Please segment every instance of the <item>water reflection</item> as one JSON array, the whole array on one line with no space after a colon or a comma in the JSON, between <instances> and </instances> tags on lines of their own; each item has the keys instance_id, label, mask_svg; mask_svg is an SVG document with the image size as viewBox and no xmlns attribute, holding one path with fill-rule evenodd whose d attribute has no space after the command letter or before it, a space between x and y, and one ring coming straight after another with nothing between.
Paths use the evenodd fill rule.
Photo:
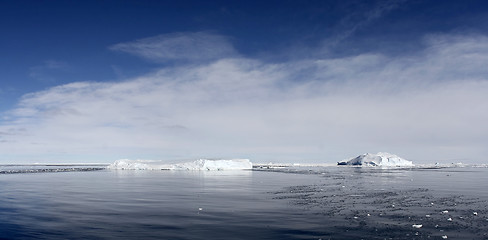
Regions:
<instances>
[{"instance_id":1,"label":"water reflection","mask_svg":"<svg viewBox=\"0 0 488 240\"><path fill-rule=\"evenodd\" d=\"M202 171L158 170L111 170L119 180L125 184L134 185L141 188L152 187L156 187L155 184L162 188L181 188L183 192L186 189L191 189L202 188L199 190L220 191L244 191L248 190L253 182L253 172L250 170L236 170L214 171Z\"/></svg>"}]
</instances>

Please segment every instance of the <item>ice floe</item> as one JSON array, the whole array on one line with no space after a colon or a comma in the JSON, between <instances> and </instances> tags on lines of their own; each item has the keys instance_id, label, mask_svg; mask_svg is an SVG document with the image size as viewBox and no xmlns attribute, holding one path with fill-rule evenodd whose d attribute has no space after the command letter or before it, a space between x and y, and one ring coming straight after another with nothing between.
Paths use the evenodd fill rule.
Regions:
<instances>
[{"instance_id":1,"label":"ice floe","mask_svg":"<svg viewBox=\"0 0 488 240\"><path fill-rule=\"evenodd\" d=\"M353 158L339 162L338 161L338 165L345 165L366 166L373 166L394 167L398 167L413 166L413 162L404 159L396 155L384 152L380 152L375 154L368 153L360 155L354 158Z\"/></svg>"},{"instance_id":2,"label":"ice floe","mask_svg":"<svg viewBox=\"0 0 488 240\"><path fill-rule=\"evenodd\" d=\"M179 163L169 164L165 162L161 161L145 160L138 160L120 159L109 165L108 169L140 170L243 170L252 169L252 164L249 159L210 160L208 159L199 159L195 161Z\"/></svg>"}]
</instances>

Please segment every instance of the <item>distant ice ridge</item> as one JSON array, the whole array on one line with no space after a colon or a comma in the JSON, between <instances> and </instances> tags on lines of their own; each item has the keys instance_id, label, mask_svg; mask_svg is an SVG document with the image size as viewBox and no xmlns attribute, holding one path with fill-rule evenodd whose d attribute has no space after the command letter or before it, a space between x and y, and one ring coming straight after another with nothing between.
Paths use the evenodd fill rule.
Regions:
<instances>
[{"instance_id":1,"label":"distant ice ridge","mask_svg":"<svg viewBox=\"0 0 488 240\"><path fill-rule=\"evenodd\" d=\"M111 164L108 168L113 169L141 170L243 170L252 169L253 166L249 159L239 159L219 160L199 159L195 161L189 162L170 164L165 163L162 161L138 160L120 159Z\"/></svg>"},{"instance_id":2,"label":"distant ice ridge","mask_svg":"<svg viewBox=\"0 0 488 240\"><path fill-rule=\"evenodd\" d=\"M338 165L349 165L372 166L395 167L413 166L413 162L404 159L396 155L384 152L380 152L376 154L368 153L360 155L356 157L351 159L338 162Z\"/></svg>"}]
</instances>

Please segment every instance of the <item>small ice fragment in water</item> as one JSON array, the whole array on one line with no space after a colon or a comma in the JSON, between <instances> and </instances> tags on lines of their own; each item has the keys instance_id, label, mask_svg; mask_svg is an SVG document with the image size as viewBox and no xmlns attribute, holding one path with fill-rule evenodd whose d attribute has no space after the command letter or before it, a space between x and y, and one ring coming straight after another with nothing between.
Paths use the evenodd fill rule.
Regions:
<instances>
[{"instance_id":1,"label":"small ice fragment in water","mask_svg":"<svg viewBox=\"0 0 488 240\"><path fill-rule=\"evenodd\" d=\"M412 227L415 228L420 228L424 225L420 224L413 224Z\"/></svg>"},{"instance_id":2,"label":"small ice fragment in water","mask_svg":"<svg viewBox=\"0 0 488 240\"><path fill-rule=\"evenodd\" d=\"M445 211L442 211L442 213L446 214L450 211L447 210L443 210Z\"/></svg>"},{"instance_id":3,"label":"small ice fragment in water","mask_svg":"<svg viewBox=\"0 0 488 240\"><path fill-rule=\"evenodd\" d=\"M452 221L452 218L449 218L446 220L451 221Z\"/></svg>"},{"instance_id":4,"label":"small ice fragment in water","mask_svg":"<svg viewBox=\"0 0 488 240\"><path fill-rule=\"evenodd\" d=\"M356 216L352 217L355 219L358 219L358 217Z\"/></svg>"},{"instance_id":5,"label":"small ice fragment in water","mask_svg":"<svg viewBox=\"0 0 488 240\"><path fill-rule=\"evenodd\" d=\"M477 216L479 214L477 212L473 212L473 215Z\"/></svg>"},{"instance_id":6,"label":"small ice fragment in water","mask_svg":"<svg viewBox=\"0 0 488 240\"><path fill-rule=\"evenodd\" d=\"M431 215L426 214L428 215L424 215L428 218L432 217L431 216Z\"/></svg>"},{"instance_id":7,"label":"small ice fragment in water","mask_svg":"<svg viewBox=\"0 0 488 240\"><path fill-rule=\"evenodd\" d=\"M447 235L443 235L442 237L443 239L447 239L448 238Z\"/></svg>"},{"instance_id":8,"label":"small ice fragment in water","mask_svg":"<svg viewBox=\"0 0 488 240\"><path fill-rule=\"evenodd\" d=\"M368 217L371 216L369 213L367 215Z\"/></svg>"},{"instance_id":9,"label":"small ice fragment in water","mask_svg":"<svg viewBox=\"0 0 488 240\"><path fill-rule=\"evenodd\" d=\"M198 208L199 211L202 211L204 209L202 208Z\"/></svg>"}]
</instances>

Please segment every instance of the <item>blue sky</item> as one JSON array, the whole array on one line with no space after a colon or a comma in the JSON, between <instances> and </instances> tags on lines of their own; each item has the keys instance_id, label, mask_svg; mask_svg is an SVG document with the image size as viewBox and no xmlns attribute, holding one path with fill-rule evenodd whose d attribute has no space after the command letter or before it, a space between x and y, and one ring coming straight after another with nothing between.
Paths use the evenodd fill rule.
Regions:
<instances>
[{"instance_id":1,"label":"blue sky","mask_svg":"<svg viewBox=\"0 0 488 240\"><path fill-rule=\"evenodd\" d=\"M417 162L486 162L488 131L485 123L488 119L488 66L488 4L482 1L159 1L1 1L0 6L0 79L0 163L39 162L111 162L119 158L163 159L168 160L201 158L249 158L257 162L334 162L366 152L388 151Z\"/></svg>"}]
</instances>

